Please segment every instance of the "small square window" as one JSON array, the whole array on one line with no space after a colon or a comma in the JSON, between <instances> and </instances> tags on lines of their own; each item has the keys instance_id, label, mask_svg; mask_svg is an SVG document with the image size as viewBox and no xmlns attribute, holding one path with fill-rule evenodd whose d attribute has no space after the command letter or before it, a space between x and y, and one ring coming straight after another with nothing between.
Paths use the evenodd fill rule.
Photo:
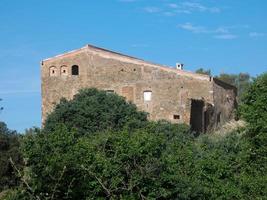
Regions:
<instances>
[{"instance_id":1,"label":"small square window","mask_svg":"<svg viewBox=\"0 0 267 200\"><path fill-rule=\"evenodd\" d=\"M178 120L180 119L180 115L173 115L173 119Z\"/></svg>"},{"instance_id":2,"label":"small square window","mask_svg":"<svg viewBox=\"0 0 267 200\"><path fill-rule=\"evenodd\" d=\"M152 91L144 91L144 101L151 101L152 97Z\"/></svg>"}]
</instances>

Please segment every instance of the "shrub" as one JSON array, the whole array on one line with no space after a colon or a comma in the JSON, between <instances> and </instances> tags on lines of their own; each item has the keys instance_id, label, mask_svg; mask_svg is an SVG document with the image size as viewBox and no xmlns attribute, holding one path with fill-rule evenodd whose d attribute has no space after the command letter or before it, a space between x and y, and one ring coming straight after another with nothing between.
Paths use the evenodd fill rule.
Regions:
<instances>
[{"instance_id":1,"label":"shrub","mask_svg":"<svg viewBox=\"0 0 267 200\"><path fill-rule=\"evenodd\" d=\"M20 151L19 150L19 141L20 139L18 134L14 131L9 130L4 122L0 122L0 192L5 189L13 187L18 185L19 183L19 179L16 175L14 170L9 160L11 158L17 166L19 168L21 168L23 164L22 156Z\"/></svg>"},{"instance_id":2,"label":"shrub","mask_svg":"<svg viewBox=\"0 0 267 200\"><path fill-rule=\"evenodd\" d=\"M44 125L44 129L46 132L53 131L58 124L64 124L70 130L73 128L77 129L79 134L88 134L93 133L98 131L109 130L119 130L123 128L125 124L132 121L139 122L143 122L147 121L147 114L143 112L139 112L134 104L126 102L123 97L121 97L115 94L106 93L105 91L100 91L96 89L82 89L78 94L74 96L73 100L67 101L66 99L62 99L53 112L48 116L46 121Z\"/></svg>"},{"instance_id":3,"label":"shrub","mask_svg":"<svg viewBox=\"0 0 267 200\"><path fill-rule=\"evenodd\" d=\"M192 137L179 132L172 132L177 130L178 126L174 126L168 123L157 123L135 131L129 132L127 130L121 131L111 131L97 132L93 134L86 134L82 136L74 131L70 131L64 126L59 126L52 132L47 133L41 132L35 135L30 135L26 137L23 145L24 152L27 159L27 163L31 170L30 177L30 184L33 188L34 194L44 199L93 199L97 198L102 199L108 198L139 199L144 197L151 198L176 198L185 199L196 193L192 186L194 160ZM169 134L165 134L159 130L164 126Z\"/></svg>"},{"instance_id":4,"label":"shrub","mask_svg":"<svg viewBox=\"0 0 267 200\"><path fill-rule=\"evenodd\" d=\"M250 136L254 136L261 133L267 133L267 104L266 106L267 98L267 73L264 74L256 78L245 93L242 98L242 104L240 107L240 111L243 118L247 121L249 125L250 133L255 135Z\"/></svg>"}]
</instances>

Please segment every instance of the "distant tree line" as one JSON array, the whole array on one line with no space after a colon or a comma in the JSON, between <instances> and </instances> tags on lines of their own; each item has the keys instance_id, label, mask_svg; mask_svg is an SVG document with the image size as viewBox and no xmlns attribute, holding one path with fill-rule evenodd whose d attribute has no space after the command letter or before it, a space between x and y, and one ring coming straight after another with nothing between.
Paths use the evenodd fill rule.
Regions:
<instances>
[{"instance_id":1,"label":"distant tree line","mask_svg":"<svg viewBox=\"0 0 267 200\"><path fill-rule=\"evenodd\" d=\"M217 78L223 81L236 87L237 88L238 96L238 102L242 101L241 100L241 98L245 91L250 85L252 83L253 77L250 76L250 74L246 73L232 74L222 73L214 77ZM195 71L195 72L201 74L205 74L211 76L212 74L210 69L206 69L200 68Z\"/></svg>"}]
</instances>

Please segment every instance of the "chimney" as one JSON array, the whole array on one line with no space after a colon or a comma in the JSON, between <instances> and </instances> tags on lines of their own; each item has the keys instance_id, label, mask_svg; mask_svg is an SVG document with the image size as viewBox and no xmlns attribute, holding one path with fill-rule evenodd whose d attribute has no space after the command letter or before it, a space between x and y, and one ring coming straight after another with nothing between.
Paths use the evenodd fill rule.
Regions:
<instances>
[{"instance_id":1,"label":"chimney","mask_svg":"<svg viewBox=\"0 0 267 200\"><path fill-rule=\"evenodd\" d=\"M176 69L183 70L184 64L180 63L176 63Z\"/></svg>"}]
</instances>

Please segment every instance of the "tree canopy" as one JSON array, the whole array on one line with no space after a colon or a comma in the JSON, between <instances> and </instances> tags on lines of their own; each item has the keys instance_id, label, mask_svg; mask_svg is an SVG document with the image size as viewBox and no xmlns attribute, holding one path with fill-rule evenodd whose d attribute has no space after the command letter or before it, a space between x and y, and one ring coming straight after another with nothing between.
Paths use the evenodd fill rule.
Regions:
<instances>
[{"instance_id":1,"label":"tree canopy","mask_svg":"<svg viewBox=\"0 0 267 200\"><path fill-rule=\"evenodd\" d=\"M4 122L0 122L0 191L8 188L13 187L19 184L19 179L16 175L14 170L9 161L11 157L18 167L19 168L21 167L23 162L21 153L19 150L19 137L16 131L9 130Z\"/></svg>"},{"instance_id":2,"label":"tree canopy","mask_svg":"<svg viewBox=\"0 0 267 200\"><path fill-rule=\"evenodd\" d=\"M134 104L125 101L124 98L112 93L108 93L104 91L100 91L96 89L83 89L71 100L62 99L53 112L48 116L46 121L44 125L44 130L48 132L53 131L58 124L63 124L69 129L77 129L79 134L86 134L104 130L119 130L127 124L132 122L139 123L147 121L147 114L144 112L139 112Z\"/></svg>"},{"instance_id":3,"label":"tree canopy","mask_svg":"<svg viewBox=\"0 0 267 200\"><path fill-rule=\"evenodd\" d=\"M241 102L241 96L245 93L246 89L250 86L252 79L252 77L247 73L231 74L225 73L221 73L218 75L214 77L217 78L227 83L236 87L237 88L237 92L238 102ZM212 74L210 69L199 68L194 72L201 74L205 74L211 76Z\"/></svg>"},{"instance_id":4,"label":"tree canopy","mask_svg":"<svg viewBox=\"0 0 267 200\"><path fill-rule=\"evenodd\" d=\"M185 200L192 199L264 199L267 195L267 165L266 158L267 150L266 117L267 75L265 74L255 79L244 96L240 110L241 115L248 123L247 127L236 129L225 135L206 135L194 136L187 125L173 124L165 121L153 122L147 121L145 113L137 111L136 107L117 96L93 89L81 91L72 101L63 100L47 120L45 130L30 129L23 139L22 148L23 155L27 166L21 171L24 182L6 195L6 200L29 200L44 199L48 200L73 199L177 199ZM117 103L105 105L112 99ZM98 125L95 118L103 120ZM8 130L5 126L0 130ZM120 119L125 116L127 120ZM105 109L100 108L102 104ZM97 113L103 111L104 114Z\"/></svg>"}]
</instances>

